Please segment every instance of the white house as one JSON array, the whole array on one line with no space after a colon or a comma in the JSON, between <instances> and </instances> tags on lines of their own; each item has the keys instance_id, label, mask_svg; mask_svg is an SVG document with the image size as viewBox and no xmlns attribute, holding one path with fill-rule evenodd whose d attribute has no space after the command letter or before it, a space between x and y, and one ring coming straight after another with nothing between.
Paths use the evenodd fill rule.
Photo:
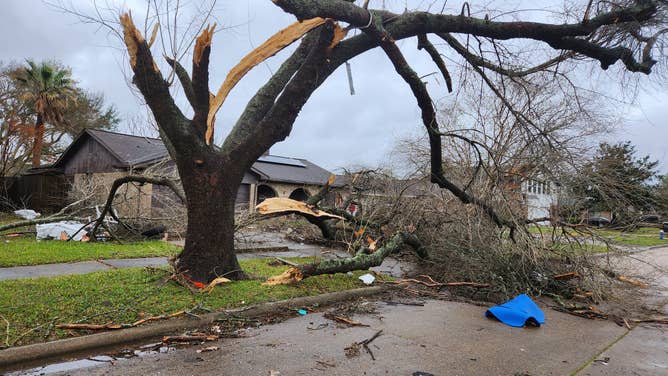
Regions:
<instances>
[{"instance_id":1,"label":"white house","mask_svg":"<svg viewBox=\"0 0 668 376\"><path fill-rule=\"evenodd\" d=\"M549 181L541 181L532 179L528 179L522 182L522 192L527 209L527 219L532 220L542 218L550 218L558 203L558 189L557 185Z\"/></svg>"}]
</instances>

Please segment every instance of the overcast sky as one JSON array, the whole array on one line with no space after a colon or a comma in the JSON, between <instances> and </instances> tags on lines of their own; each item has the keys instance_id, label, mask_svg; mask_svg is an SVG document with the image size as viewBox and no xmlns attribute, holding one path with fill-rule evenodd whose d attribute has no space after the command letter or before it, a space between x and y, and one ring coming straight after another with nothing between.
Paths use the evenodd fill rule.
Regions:
<instances>
[{"instance_id":1,"label":"overcast sky","mask_svg":"<svg viewBox=\"0 0 668 376\"><path fill-rule=\"evenodd\" d=\"M421 132L420 113L406 84L397 76L388 60L377 49L351 61L356 95L350 96L345 70L341 67L316 92L304 108L287 140L272 147L272 154L306 158L330 169L360 165L371 166L384 163L396 139ZM75 16L58 11L39 0L2 0L0 11L0 58L3 62L54 59L72 68L73 76L83 88L104 94L108 103L115 105L123 120L119 129L128 132L130 120L146 114L146 110L134 95L126 82L128 67L125 54L119 40L109 34L106 29L80 22ZM252 49L278 30L294 22L294 18L273 5L270 0L219 0L213 12L219 25L226 28L215 34L211 62L211 90L215 91L231 67ZM619 132L604 136L612 141L631 140L642 154L660 160L662 170L668 173L668 126L668 97L664 90L652 89L640 93L638 104L624 109L627 118ZM257 67L232 91L217 118L217 134L220 138L230 129L248 99L266 80L286 56L284 52ZM415 41L398 42L419 75L425 75L436 70L429 59L416 51ZM142 0L115 2L125 9L132 9L138 24L144 9ZM400 13L405 5L403 0L371 0L371 6L385 5ZM449 97L444 87L434 81L428 84L435 98L447 101ZM408 1L409 8L420 6L424 10L431 4L440 11L441 1ZM74 7L90 12L91 1L73 1ZM520 8L522 0L501 2L506 9ZM461 8L461 1L450 1L446 10ZM536 16L526 12L527 17Z\"/></svg>"}]
</instances>

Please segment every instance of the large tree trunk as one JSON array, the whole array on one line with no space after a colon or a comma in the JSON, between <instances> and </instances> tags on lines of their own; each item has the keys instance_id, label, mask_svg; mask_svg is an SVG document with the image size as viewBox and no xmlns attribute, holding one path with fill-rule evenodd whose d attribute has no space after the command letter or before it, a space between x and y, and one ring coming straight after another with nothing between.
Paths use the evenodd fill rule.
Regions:
<instances>
[{"instance_id":1,"label":"large tree trunk","mask_svg":"<svg viewBox=\"0 0 668 376\"><path fill-rule=\"evenodd\" d=\"M242 180L238 171L228 171L218 157L213 156L201 166L193 169L179 168L187 201L188 222L185 247L178 257L176 265L179 272L182 272L194 281L208 282L219 276L235 279L245 278L236 257L234 247L234 211L237 188Z\"/></svg>"},{"instance_id":2,"label":"large tree trunk","mask_svg":"<svg viewBox=\"0 0 668 376\"><path fill-rule=\"evenodd\" d=\"M33 146L32 157L32 166L35 167L40 166L41 162L42 149L43 145L44 131L44 123L41 114L38 114L34 128Z\"/></svg>"}]
</instances>

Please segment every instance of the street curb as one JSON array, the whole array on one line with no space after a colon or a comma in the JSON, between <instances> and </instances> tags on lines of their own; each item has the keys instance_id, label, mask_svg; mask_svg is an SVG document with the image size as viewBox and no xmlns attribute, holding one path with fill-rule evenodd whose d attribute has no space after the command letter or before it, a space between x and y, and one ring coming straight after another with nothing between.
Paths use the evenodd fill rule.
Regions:
<instances>
[{"instance_id":1,"label":"street curb","mask_svg":"<svg viewBox=\"0 0 668 376\"><path fill-rule=\"evenodd\" d=\"M193 329L206 326L218 319L233 315L237 317L252 318L275 312L283 312L287 309L315 305L326 306L346 300L377 294L388 290L389 286L375 286L318 295L264 303L240 309L215 312L204 315L199 318L173 319L144 326L88 335L49 342L9 348L0 351L0 372L11 366L16 366L22 363L34 363L76 353L91 353L102 348L116 346L160 336L181 330Z\"/></svg>"}]
</instances>

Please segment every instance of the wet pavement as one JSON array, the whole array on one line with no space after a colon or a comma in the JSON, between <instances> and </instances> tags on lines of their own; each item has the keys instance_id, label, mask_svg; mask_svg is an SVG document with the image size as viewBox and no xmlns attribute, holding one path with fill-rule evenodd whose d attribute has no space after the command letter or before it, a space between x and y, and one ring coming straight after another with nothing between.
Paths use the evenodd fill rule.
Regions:
<instances>
[{"instance_id":1,"label":"wet pavement","mask_svg":"<svg viewBox=\"0 0 668 376\"><path fill-rule=\"evenodd\" d=\"M285 375L411 375L416 371L428 372L434 375L566 375L576 370L626 333L626 329L607 321L592 321L546 309L547 323L539 328L512 328L484 317L485 308L469 304L445 301L429 300L423 306L391 305L381 302L376 303L377 313L352 315L353 319L370 327L343 327L325 318L319 313L294 318L279 324L247 330L244 338L224 339L214 343L180 349L169 354L158 354L117 361L112 365L106 363L55 374L60 375L175 375L179 374L208 375L269 375L272 370ZM375 359L361 346L357 355L346 349L353 343L368 339L381 330L381 334L368 345ZM217 351L197 353L198 349L212 345L220 347Z\"/></svg>"}]
</instances>

